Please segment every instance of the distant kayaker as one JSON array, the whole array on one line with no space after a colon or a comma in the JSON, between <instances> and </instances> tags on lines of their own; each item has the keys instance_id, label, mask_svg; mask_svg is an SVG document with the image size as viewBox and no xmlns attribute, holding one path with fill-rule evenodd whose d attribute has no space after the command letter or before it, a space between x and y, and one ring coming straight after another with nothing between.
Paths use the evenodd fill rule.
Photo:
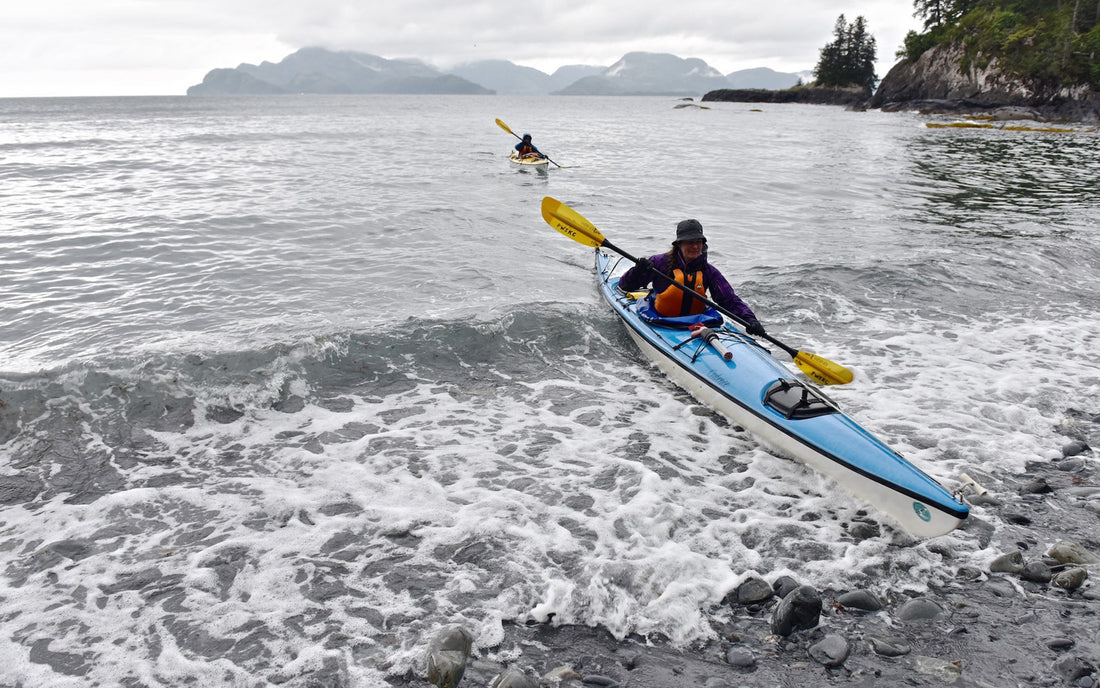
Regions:
<instances>
[{"instance_id":1,"label":"distant kayaker","mask_svg":"<svg viewBox=\"0 0 1100 688\"><path fill-rule=\"evenodd\" d=\"M673 317L702 313L707 307L705 303L671 284L666 274L705 297L709 291L710 299L747 322L746 330L750 335L762 336L766 331L751 309L735 292L721 272L707 261L706 241L701 223L694 219L686 219L677 224L676 238L668 252L638 259L635 265L620 277L619 288L625 291L634 291L644 288L652 282L655 308L662 316Z\"/></svg>"},{"instance_id":2,"label":"distant kayaker","mask_svg":"<svg viewBox=\"0 0 1100 688\"><path fill-rule=\"evenodd\" d=\"M520 142L516 144L514 148L517 152L519 158L531 157L544 158L545 156L532 144L532 137L529 133L525 133Z\"/></svg>"}]
</instances>

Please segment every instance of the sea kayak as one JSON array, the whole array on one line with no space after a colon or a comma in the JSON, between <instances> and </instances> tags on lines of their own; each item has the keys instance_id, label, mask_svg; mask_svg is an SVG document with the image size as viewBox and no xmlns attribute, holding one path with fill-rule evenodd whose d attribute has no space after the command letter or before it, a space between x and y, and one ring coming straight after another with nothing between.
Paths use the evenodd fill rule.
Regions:
<instances>
[{"instance_id":1,"label":"sea kayak","mask_svg":"<svg viewBox=\"0 0 1100 688\"><path fill-rule=\"evenodd\" d=\"M524 157L519 156L518 151L513 151L509 156L509 160L514 164L526 169L534 169L541 172L548 170L549 164L549 160L544 157L539 157L531 155Z\"/></svg>"},{"instance_id":2,"label":"sea kayak","mask_svg":"<svg viewBox=\"0 0 1100 688\"><path fill-rule=\"evenodd\" d=\"M802 462L830 478L889 517L908 532L921 538L946 534L960 525L969 513L968 507L940 484L848 417L814 385L800 378L739 327L726 321L716 309L683 318L662 318L655 310L648 292L625 293L618 289L618 275L630 264L596 248L595 270L601 293L626 326L632 339L660 370L702 402L729 417L772 450Z\"/></svg>"}]
</instances>

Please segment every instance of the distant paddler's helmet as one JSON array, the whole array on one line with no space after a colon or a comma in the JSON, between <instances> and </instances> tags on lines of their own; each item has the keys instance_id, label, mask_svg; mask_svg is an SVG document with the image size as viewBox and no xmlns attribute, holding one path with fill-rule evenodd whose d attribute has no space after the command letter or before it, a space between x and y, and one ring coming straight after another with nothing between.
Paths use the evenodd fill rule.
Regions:
<instances>
[{"instance_id":1,"label":"distant paddler's helmet","mask_svg":"<svg viewBox=\"0 0 1100 688\"><path fill-rule=\"evenodd\" d=\"M528 142L532 139L532 137L529 133L525 133L522 138L523 141Z\"/></svg>"}]
</instances>

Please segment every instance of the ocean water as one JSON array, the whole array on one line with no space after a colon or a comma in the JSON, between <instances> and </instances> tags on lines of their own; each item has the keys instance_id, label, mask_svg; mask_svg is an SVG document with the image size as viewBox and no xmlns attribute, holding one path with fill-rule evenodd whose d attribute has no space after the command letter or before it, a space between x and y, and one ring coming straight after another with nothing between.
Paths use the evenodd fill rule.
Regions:
<instances>
[{"instance_id":1,"label":"ocean water","mask_svg":"<svg viewBox=\"0 0 1100 688\"><path fill-rule=\"evenodd\" d=\"M790 575L816 586L918 592L953 578L960 565L986 566L1018 533L995 512L976 506L969 526L932 541L914 540L802 464L779 458L664 379L637 351L594 289L591 250L553 231L539 216L547 194L572 205L620 247L637 255L664 251L678 221L693 216L704 224L715 261L777 339L851 367L857 380L828 393L851 416L952 490L966 472L1002 498L1030 462L1056 459L1073 427L1100 413L1100 223L1098 134L926 128L927 117L810 106L713 103L703 110L664 98L307 96L259 98L101 98L0 100L0 685L71 686L299 685L326 667L357 687L423 671L425 645L441 628L463 624L485 656L501 653L502 623L551 622L606 628L616 636L658 634L686 647L714 637L709 615L745 577ZM512 168L505 158L515 141L494 119L533 139L556 163L544 174ZM1033 532L1037 544L1094 538L1095 519ZM880 537L852 537L853 522L879 520Z\"/></svg>"}]
</instances>

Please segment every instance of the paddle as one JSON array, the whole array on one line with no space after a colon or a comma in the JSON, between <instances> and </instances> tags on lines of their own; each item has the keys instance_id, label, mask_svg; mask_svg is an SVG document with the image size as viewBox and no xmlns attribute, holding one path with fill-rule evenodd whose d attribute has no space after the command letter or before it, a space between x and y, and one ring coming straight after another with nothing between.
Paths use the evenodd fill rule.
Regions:
<instances>
[{"instance_id":1,"label":"paddle","mask_svg":"<svg viewBox=\"0 0 1100 688\"><path fill-rule=\"evenodd\" d=\"M500 119L496 119L496 124L503 129L514 136L522 141L522 137L516 134ZM540 153L546 160L554 164L560 168L564 168L562 166L543 154Z\"/></svg>"},{"instance_id":2,"label":"paddle","mask_svg":"<svg viewBox=\"0 0 1100 688\"><path fill-rule=\"evenodd\" d=\"M632 262L637 263L637 259L608 241L594 225L570 207L550 197L544 197L541 208L544 220L559 232L582 244L596 248L603 247L614 251ZM822 384L829 385L850 383L854 377L852 371L836 363L815 354L794 349L765 333L763 338L781 348L791 356L797 366L810 378ZM669 279L673 285L697 298L743 326L747 326L746 321L709 299L699 295L688 287L662 274L665 279Z\"/></svg>"}]
</instances>

